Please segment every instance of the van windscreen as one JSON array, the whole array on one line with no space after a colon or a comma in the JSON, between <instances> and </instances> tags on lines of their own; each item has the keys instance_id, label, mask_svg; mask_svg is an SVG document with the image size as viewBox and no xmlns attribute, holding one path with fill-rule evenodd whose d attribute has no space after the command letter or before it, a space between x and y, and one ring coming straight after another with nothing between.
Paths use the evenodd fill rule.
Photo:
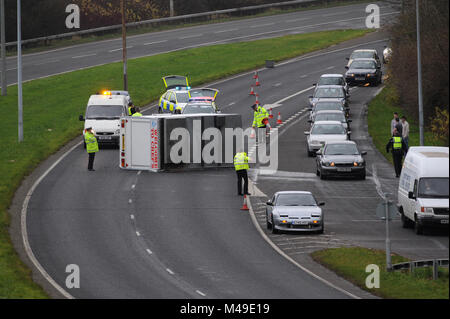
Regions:
<instances>
[{"instance_id":1,"label":"van windscreen","mask_svg":"<svg viewBox=\"0 0 450 319\"><path fill-rule=\"evenodd\" d=\"M419 182L418 195L419 198L449 198L449 177L445 178L421 178Z\"/></svg>"},{"instance_id":2,"label":"van windscreen","mask_svg":"<svg viewBox=\"0 0 450 319\"><path fill-rule=\"evenodd\" d=\"M119 118L124 115L123 106L119 105L92 105L87 108L86 115L86 119L115 119Z\"/></svg>"}]
</instances>

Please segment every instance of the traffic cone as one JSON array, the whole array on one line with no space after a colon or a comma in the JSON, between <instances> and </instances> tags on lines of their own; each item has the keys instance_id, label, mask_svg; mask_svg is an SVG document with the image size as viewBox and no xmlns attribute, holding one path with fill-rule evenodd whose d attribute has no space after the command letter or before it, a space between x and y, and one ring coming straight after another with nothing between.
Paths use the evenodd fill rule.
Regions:
<instances>
[{"instance_id":1,"label":"traffic cone","mask_svg":"<svg viewBox=\"0 0 450 319\"><path fill-rule=\"evenodd\" d=\"M277 124L282 124L281 113L281 112L278 113Z\"/></svg>"},{"instance_id":2,"label":"traffic cone","mask_svg":"<svg viewBox=\"0 0 450 319\"><path fill-rule=\"evenodd\" d=\"M258 77L258 73L256 70L253 77L253 79L257 79Z\"/></svg>"},{"instance_id":3,"label":"traffic cone","mask_svg":"<svg viewBox=\"0 0 450 319\"><path fill-rule=\"evenodd\" d=\"M251 89L251 90L249 94L250 95L255 95L254 88L252 84Z\"/></svg>"},{"instance_id":4,"label":"traffic cone","mask_svg":"<svg viewBox=\"0 0 450 319\"><path fill-rule=\"evenodd\" d=\"M273 119L272 107L271 109L270 107L269 112L269 119Z\"/></svg>"},{"instance_id":5,"label":"traffic cone","mask_svg":"<svg viewBox=\"0 0 450 319\"><path fill-rule=\"evenodd\" d=\"M256 133L254 128L252 128L252 131L250 135L250 138L254 139L256 137Z\"/></svg>"},{"instance_id":6,"label":"traffic cone","mask_svg":"<svg viewBox=\"0 0 450 319\"><path fill-rule=\"evenodd\" d=\"M259 105L260 104L259 99L259 94L255 93L256 101L255 99L255 104Z\"/></svg>"},{"instance_id":7,"label":"traffic cone","mask_svg":"<svg viewBox=\"0 0 450 319\"><path fill-rule=\"evenodd\" d=\"M249 211L249 208L247 204L247 195L244 195L244 199L242 208L241 209L241 210L248 211Z\"/></svg>"},{"instance_id":8,"label":"traffic cone","mask_svg":"<svg viewBox=\"0 0 450 319\"><path fill-rule=\"evenodd\" d=\"M256 75L256 81L255 86L260 86L259 77L260 76Z\"/></svg>"}]
</instances>

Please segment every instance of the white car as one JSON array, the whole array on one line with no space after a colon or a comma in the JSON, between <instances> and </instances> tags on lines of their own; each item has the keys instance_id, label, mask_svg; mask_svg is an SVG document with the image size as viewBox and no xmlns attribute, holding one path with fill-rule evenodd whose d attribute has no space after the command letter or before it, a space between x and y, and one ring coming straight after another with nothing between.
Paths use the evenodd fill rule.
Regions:
<instances>
[{"instance_id":1,"label":"white car","mask_svg":"<svg viewBox=\"0 0 450 319\"><path fill-rule=\"evenodd\" d=\"M324 74L320 77L318 82L313 84L313 86L336 85L341 86L344 88L344 89L347 95L349 95L349 87L345 79L344 75L340 74Z\"/></svg>"},{"instance_id":2,"label":"white car","mask_svg":"<svg viewBox=\"0 0 450 319\"><path fill-rule=\"evenodd\" d=\"M449 225L449 147L426 147L410 147L404 162L400 178L398 193L398 208L404 228L414 227L416 234L422 234L424 227L440 227L448 229Z\"/></svg>"},{"instance_id":3,"label":"white car","mask_svg":"<svg viewBox=\"0 0 450 319\"><path fill-rule=\"evenodd\" d=\"M316 121L312 126L310 131L305 131L304 133L307 137L307 153L310 158L315 155L317 151L321 149L327 142L336 141L344 141L349 140L349 136L351 133L351 131L347 131L344 126L340 121Z\"/></svg>"}]
</instances>

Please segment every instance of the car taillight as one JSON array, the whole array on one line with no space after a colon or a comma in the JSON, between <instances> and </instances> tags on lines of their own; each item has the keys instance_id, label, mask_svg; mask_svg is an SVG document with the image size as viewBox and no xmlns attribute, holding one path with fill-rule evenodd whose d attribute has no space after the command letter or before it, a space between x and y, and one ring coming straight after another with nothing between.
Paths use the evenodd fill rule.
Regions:
<instances>
[{"instance_id":1,"label":"car taillight","mask_svg":"<svg viewBox=\"0 0 450 319\"><path fill-rule=\"evenodd\" d=\"M124 128L125 126L125 120L122 120L121 123L121 127Z\"/></svg>"},{"instance_id":2,"label":"car taillight","mask_svg":"<svg viewBox=\"0 0 450 319\"><path fill-rule=\"evenodd\" d=\"M121 160L121 167L125 167L125 160L123 157Z\"/></svg>"}]
</instances>

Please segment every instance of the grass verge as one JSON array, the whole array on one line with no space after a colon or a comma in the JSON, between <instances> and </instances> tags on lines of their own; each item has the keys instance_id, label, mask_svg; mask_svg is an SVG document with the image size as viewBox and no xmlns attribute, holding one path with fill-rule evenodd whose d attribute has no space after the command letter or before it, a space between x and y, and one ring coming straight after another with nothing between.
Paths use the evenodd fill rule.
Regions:
<instances>
[{"instance_id":1,"label":"grass verge","mask_svg":"<svg viewBox=\"0 0 450 319\"><path fill-rule=\"evenodd\" d=\"M401 106L395 89L391 84L387 83L385 88L370 102L368 109L368 130L378 151L384 155L392 164L393 162L392 155L386 152L386 145L391 137L390 129L390 125L394 112L398 112L400 116L405 115L410 126L409 146L419 146L419 128L418 121L408 114ZM425 130L424 135L425 141L425 145L432 146L447 146L436 140L430 131Z\"/></svg>"},{"instance_id":2,"label":"grass verge","mask_svg":"<svg viewBox=\"0 0 450 319\"><path fill-rule=\"evenodd\" d=\"M3 113L0 131L3 146L0 151L0 298L46 298L46 294L31 280L30 273L20 261L11 244L8 232L9 218L7 211L14 193L20 184L21 180L41 162L70 140L80 135L82 128L82 123L78 121L78 114L84 114L87 101L90 95L105 88L116 89L122 87L122 63L114 63L24 83L23 91L24 107L24 140L20 145L17 141L17 86L10 86L8 96L0 98ZM187 75L194 86L264 65L266 59L283 60L330 46L366 34L369 30L340 30L288 36L279 38L199 48L130 60L128 66L130 93L136 105L143 105L155 100L163 91L161 77L170 74L178 74Z\"/></svg>"},{"instance_id":3,"label":"grass verge","mask_svg":"<svg viewBox=\"0 0 450 319\"><path fill-rule=\"evenodd\" d=\"M357 247L345 247L343 248L334 248L317 251L311 254L312 258L317 262L330 269L339 275L365 290L373 294L383 298L396 299L449 299L449 275L448 268L439 268L439 280L432 280L432 270L428 268L417 269L412 275L407 271L386 272L386 256L384 251ZM378 265L380 270L380 287L371 289L367 288L365 282L368 275L365 270L369 264ZM408 259L394 254L392 257L392 263L406 262Z\"/></svg>"}]
</instances>

